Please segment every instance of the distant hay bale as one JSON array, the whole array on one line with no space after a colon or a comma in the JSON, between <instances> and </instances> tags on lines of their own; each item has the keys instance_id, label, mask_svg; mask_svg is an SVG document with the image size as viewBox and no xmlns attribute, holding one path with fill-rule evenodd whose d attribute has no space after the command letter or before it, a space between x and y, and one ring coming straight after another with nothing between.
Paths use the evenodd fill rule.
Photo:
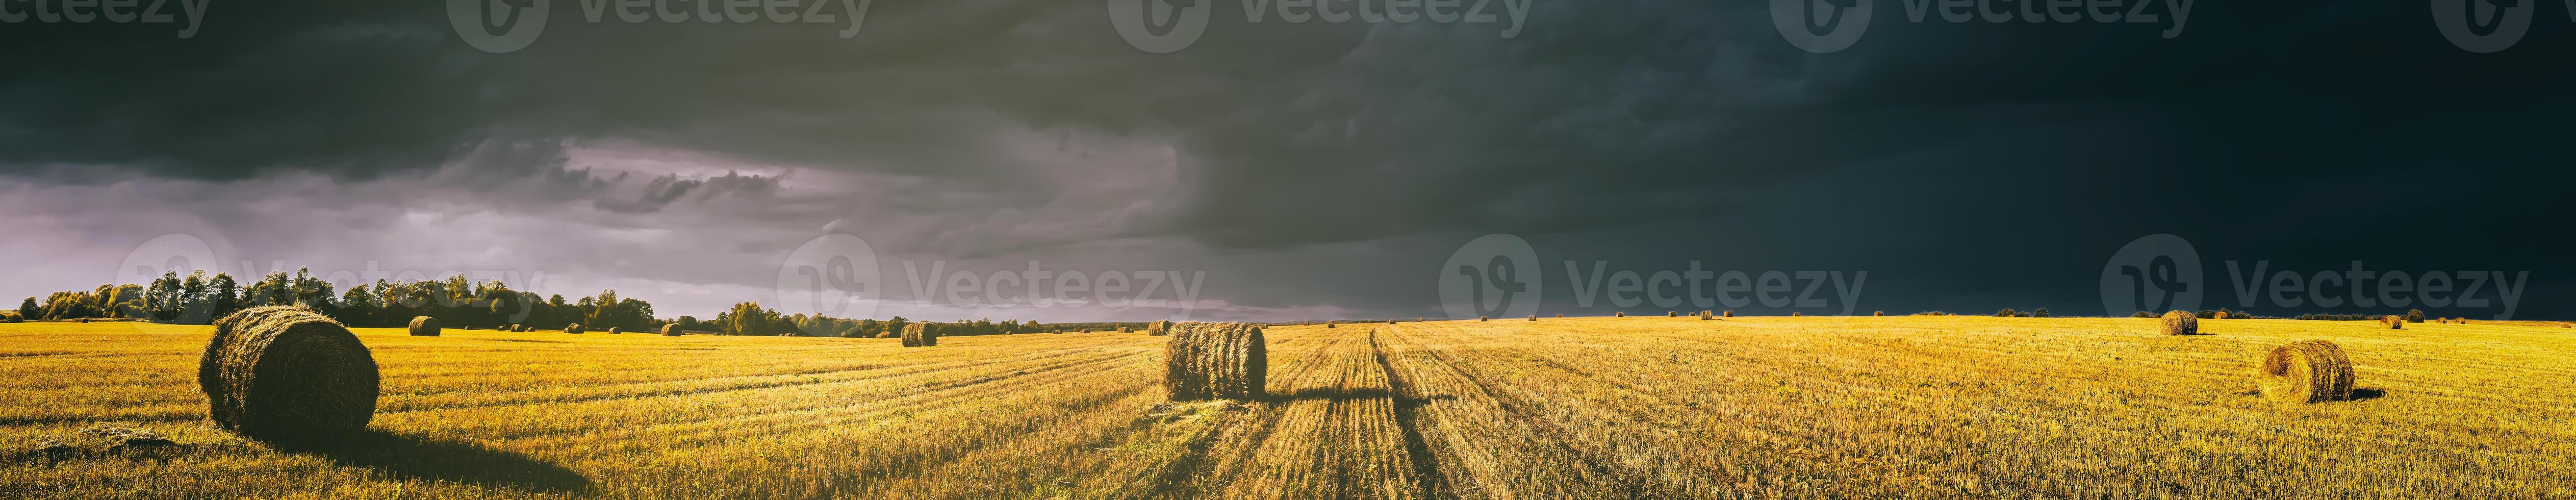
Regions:
<instances>
[{"instance_id":1,"label":"distant hay bale","mask_svg":"<svg viewBox=\"0 0 2576 500\"><path fill-rule=\"evenodd\" d=\"M1565 314L1561 313L1558 313L1554 315L1557 318L1563 318Z\"/></svg>"},{"instance_id":2,"label":"distant hay bale","mask_svg":"<svg viewBox=\"0 0 2576 500\"><path fill-rule=\"evenodd\" d=\"M1802 312L1793 312L1789 315L1792 317L1800 317L1802 316Z\"/></svg>"},{"instance_id":3,"label":"distant hay bale","mask_svg":"<svg viewBox=\"0 0 2576 500\"><path fill-rule=\"evenodd\" d=\"M2213 319L2229 319L2230 312L2226 311L2220 311L2213 313Z\"/></svg>"},{"instance_id":4,"label":"distant hay bale","mask_svg":"<svg viewBox=\"0 0 2576 500\"><path fill-rule=\"evenodd\" d=\"M1490 317L1488 316L1480 316L1478 321L1483 322L1490 321Z\"/></svg>"},{"instance_id":5,"label":"distant hay bale","mask_svg":"<svg viewBox=\"0 0 2576 500\"><path fill-rule=\"evenodd\" d=\"M1267 362L1266 342L1259 326L1246 323L1217 323L1183 322L1174 325L1166 345L1167 363L1164 381L1172 401L1216 399L1252 400L1263 397L1266 384Z\"/></svg>"},{"instance_id":6,"label":"distant hay bale","mask_svg":"<svg viewBox=\"0 0 2576 500\"><path fill-rule=\"evenodd\" d=\"M580 324L568 324L563 330L564 333L573 334L580 334L586 331Z\"/></svg>"},{"instance_id":7,"label":"distant hay bale","mask_svg":"<svg viewBox=\"0 0 2576 500\"><path fill-rule=\"evenodd\" d=\"M512 324L500 329L501 331L510 332L521 332L525 330L522 324Z\"/></svg>"},{"instance_id":8,"label":"distant hay bale","mask_svg":"<svg viewBox=\"0 0 2576 500\"><path fill-rule=\"evenodd\" d=\"M1534 322L1539 320L1537 315L1533 314L1528 317L1528 321L1532 321Z\"/></svg>"},{"instance_id":9,"label":"distant hay bale","mask_svg":"<svg viewBox=\"0 0 2576 500\"><path fill-rule=\"evenodd\" d=\"M1715 317L1714 312L1709 310L1702 310L1697 315L1699 319L1704 321L1709 320L1713 320Z\"/></svg>"},{"instance_id":10,"label":"distant hay bale","mask_svg":"<svg viewBox=\"0 0 2576 500\"><path fill-rule=\"evenodd\" d=\"M2378 319L2385 326L2391 329L2403 329L2405 322L2402 317L2394 315L2386 315Z\"/></svg>"},{"instance_id":11,"label":"distant hay bale","mask_svg":"<svg viewBox=\"0 0 2576 500\"><path fill-rule=\"evenodd\" d=\"M1668 311L1667 317L1678 317L1678 311Z\"/></svg>"},{"instance_id":12,"label":"distant hay bale","mask_svg":"<svg viewBox=\"0 0 2576 500\"><path fill-rule=\"evenodd\" d=\"M435 318L427 316L416 316L408 326L408 333L413 336L426 336L435 337L441 335L441 327L439 321Z\"/></svg>"},{"instance_id":13,"label":"distant hay bale","mask_svg":"<svg viewBox=\"0 0 2576 500\"><path fill-rule=\"evenodd\" d=\"M909 324L904 327L901 334L903 347L933 347L937 345L937 341L948 325L939 323L918 322Z\"/></svg>"},{"instance_id":14,"label":"distant hay bale","mask_svg":"<svg viewBox=\"0 0 2576 500\"><path fill-rule=\"evenodd\" d=\"M1172 322L1167 320L1160 320L1149 323L1147 331L1149 336L1164 336L1168 334ZM1061 334L1061 329L1056 332Z\"/></svg>"},{"instance_id":15,"label":"distant hay bale","mask_svg":"<svg viewBox=\"0 0 2576 500\"><path fill-rule=\"evenodd\" d=\"M1328 321L1324 323L1324 328L1331 329L1335 328L1335 324Z\"/></svg>"},{"instance_id":16,"label":"distant hay bale","mask_svg":"<svg viewBox=\"0 0 2576 500\"><path fill-rule=\"evenodd\" d=\"M621 327L610 327L603 332L609 334L621 334Z\"/></svg>"},{"instance_id":17,"label":"distant hay bale","mask_svg":"<svg viewBox=\"0 0 2576 500\"><path fill-rule=\"evenodd\" d=\"M1722 317L1733 317L1736 315L1732 310L1722 312Z\"/></svg>"},{"instance_id":18,"label":"distant hay bale","mask_svg":"<svg viewBox=\"0 0 2576 500\"><path fill-rule=\"evenodd\" d=\"M1874 317L1881 317L1885 316L1884 311L1874 311L1873 314Z\"/></svg>"},{"instance_id":19,"label":"distant hay bale","mask_svg":"<svg viewBox=\"0 0 2576 500\"><path fill-rule=\"evenodd\" d=\"M2198 335L2198 317L2190 312L2174 310L2164 314L2161 318L2161 331L2166 335Z\"/></svg>"},{"instance_id":20,"label":"distant hay bale","mask_svg":"<svg viewBox=\"0 0 2576 500\"><path fill-rule=\"evenodd\" d=\"M210 415L218 426L256 440L287 444L326 441L363 429L372 418L379 392L379 370L368 349L342 324L305 308L292 306L270 306L242 310L218 320L201 359L198 380L209 401Z\"/></svg>"},{"instance_id":21,"label":"distant hay bale","mask_svg":"<svg viewBox=\"0 0 2576 500\"><path fill-rule=\"evenodd\" d=\"M1614 318L1624 318L1624 312L1614 312Z\"/></svg>"},{"instance_id":22,"label":"distant hay bale","mask_svg":"<svg viewBox=\"0 0 2576 500\"><path fill-rule=\"evenodd\" d=\"M660 333L663 336L668 336L675 337L684 335L684 331L680 329L677 323L667 324L661 328Z\"/></svg>"},{"instance_id":23,"label":"distant hay bale","mask_svg":"<svg viewBox=\"0 0 2576 500\"><path fill-rule=\"evenodd\" d=\"M2354 378L2353 366L2344 352L2334 343L2321 340L2311 340L2293 343L2273 349L2265 358L2259 372L2261 391L2266 398L2277 402L2299 404L2350 399Z\"/></svg>"}]
</instances>

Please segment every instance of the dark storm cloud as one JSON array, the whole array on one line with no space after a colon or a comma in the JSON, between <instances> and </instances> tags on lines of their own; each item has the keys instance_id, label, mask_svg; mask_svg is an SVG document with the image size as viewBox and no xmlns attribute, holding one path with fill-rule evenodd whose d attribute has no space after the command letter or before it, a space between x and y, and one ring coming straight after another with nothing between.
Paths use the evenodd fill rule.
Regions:
<instances>
[{"instance_id":1,"label":"dark storm cloud","mask_svg":"<svg viewBox=\"0 0 2576 500\"><path fill-rule=\"evenodd\" d=\"M564 247L518 249L561 273L759 288L773 260L831 223L897 256L960 258L996 268L1031 259L1212 269L1211 291L1242 307L1405 315L1436 306L1428 278L1450 248L1482 232L1526 233L1553 255L1669 268L1698 257L1758 268L1876 269L1880 307L1974 309L2035 297L2079 297L2059 310L2083 310L2102 259L2129 239L2164 231L2187 235L2220 257L2314 256L2311 268L2360 257L2431 267L2460 263L2563 271L2540 245L2383 238L2389 228L2448 228L2471 234L2532 233L2535 214L2563 212L2544 197L2495 195L2498 187L2566 185L2553 145L2566 131L2569 29L2543 16L2523 44L2501 54L2465 54L2441 39L2419 8L2355 4L2199 3L2186 29L2168 40L2152 25L1907 22L1904 2L1882 1L1869 35L1845 52L1809 55L1781 40L1760 2L1536 2L1527 27L1507 40L1492 25L1243 23L1239 3L1219 1L1208 36L1178 54L1145 54L1120 40L1095 2L878 3L856 39L838 39L839 25L582 23L580 2L558 1L545 36L518 53L484 54L456 38L438 2L214 3L200 33L183 40L158 27L24 24L0 31L0 55L18 69L0 76L0 171L35 186L113 186L139 176L168 184L149 191L177 202L93 209L98 217L151 218L198 210L225 221L268 193L198 195L188 186L307 192L290 198L347 210L303 231L367 231L408 214L495 214L487 245L556 232L670 245L669 255L624 258ZM321 239L254 224L233 224L259 241ZM309 194L359 188L417 190L418 196Z\"/></svg>"}]
</instances>

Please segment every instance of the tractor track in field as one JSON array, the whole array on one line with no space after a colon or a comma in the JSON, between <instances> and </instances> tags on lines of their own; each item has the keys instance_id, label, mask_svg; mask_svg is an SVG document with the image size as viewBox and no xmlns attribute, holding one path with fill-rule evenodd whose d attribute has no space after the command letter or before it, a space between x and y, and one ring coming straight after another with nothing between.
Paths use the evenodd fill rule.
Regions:
<instances>
[{"instance_id":1,"label":"tractor track in field","mask_svg":"<svg viewBox=\"0 0 2576 500\"><path fill-rule=\"evenodd\" d=\"M1447 490L1448 482L1443 467L1419 428L1417 408L1427 400L1418 387L1393 368L1386 354L1384 346L1377 338L1376 329L1371 329L1368 340L1374 360L1387 378L1394 405L1395 419L1404 440L1406 454L1413 470L1415 487L1419 498L1457 498Z\"/></svg>"},{"instance_id":2,"label":"tractor track in field","mask_svg":"<svg viewBox=\"0 0 2576 500\"><path fill-rule=\"evenodd\" d=\"M1439 350L1426 348L1419 350L1458 379L1467 382L1476 391L1512 417L1510 421L1522 423L1534 436L1546 438L1541 440L1549 443L1595 476L1617 479L1627 498L1659 498L1670 495L1648 495L1650 480L1637 473L1603 462L1591 451L1576 446L1557 437L1571 435L1560 426L1545 419L1531 409L1533 404L1498 388L1463 369L1457 361L1443 354ZM1405 337L1400 328L1388 327L1389 336L1401 339Z\"/></svg>"},{"instance_id":3,"label":"tractor track in field","mask_svg":"<svg viewBox=\"0 0 2576 500\"><path fill-rule=\"evenodd\" d=\"M1222 429L1212 429L1194 440L1183 456L1173 462L1175 466L1165 470L1157 478L1158 484L1165 485L1172 491L1162 492L1164 498L1204 498L1214 496L1198 482L1187 480L1197 473L1215 451L1216 442L1226 434ZM1283 399L1265 389L1264 403L1245 416L1253 424L1243 447L1234 458L1241 461L1250 459L1275 430L1285 406L1275 404ZM1271 381L1303 380L1306 375L1322 364L1318 358L1344 340L1337 337L1333 341L1315 349L1312 353L1300 358L1296 370L1287 377L1267 377ZM1221 485L1230 483L1242 469L1237 468L1220 472L1213 484Z\"/></svg>"}]
</instances>

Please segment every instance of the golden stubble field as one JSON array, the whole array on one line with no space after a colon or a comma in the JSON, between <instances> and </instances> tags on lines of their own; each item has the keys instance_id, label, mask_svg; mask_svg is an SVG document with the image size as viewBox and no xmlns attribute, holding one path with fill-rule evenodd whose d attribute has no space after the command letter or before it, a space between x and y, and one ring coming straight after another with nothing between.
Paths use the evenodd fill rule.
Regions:
<instances>
[{"instance_id":1,"label":"golden stubble field","mask_svg":"<svg viewBox=\"0 0 2576 500\"><path fill-rule=\"evenodd\" d=\"M446 337L409 337L394 329L358 329L383 370L383 396L366 440L332 449L282 451L211 428L193 376L208 327L117 324L0 323L0 497L13 498L1767 498L2576 498L2576 332L2553 323L2381 326L2370 322L2204 320L2202 336L2155 336L2155 319L1946 317L1589 318L1271 327L1269 400L1167 404L1160 383L1162 337L1113 333L948 337L936 348L900 349L894 340L446 331ZM2360 400L2281 406L2252 394L2254 368L2269 347L2307 338L2339 342L2357 365ZM120 446L97 428L150 429L173 444Z\"/></svg>"}]
</instances>

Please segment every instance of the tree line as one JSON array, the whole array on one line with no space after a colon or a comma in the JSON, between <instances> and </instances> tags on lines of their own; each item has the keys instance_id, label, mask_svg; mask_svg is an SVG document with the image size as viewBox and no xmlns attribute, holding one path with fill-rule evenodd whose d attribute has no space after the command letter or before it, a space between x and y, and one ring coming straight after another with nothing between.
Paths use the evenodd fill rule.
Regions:
<instances>
[{"instance_id":1,"label":"tree line","mask_svg":"<svg viewBox=\"0 0 2576 500\"><path fill-rule=\"evenodd\" d=\"M56 292L43 298L27 297L15 312L15 317L30 320L122 319L181 324L206 324L241 309L275 305L302 305L353 327L402 327L418 316L437 318L444 326L489 328L515 324L548 330L579 324L588 329L619 328L630 331L651 331L676 322L683 330L728 335L872 337L897 334L906 326L919 321L896 316L888 320L839 318L801 314L785 315L754 302L740 302L710 321L684 315L674 319L657 319L649 301L622 297L614 289L576 299L514 290L499 280L471 284L463 274L423 281L378 281L340 291L330 282L313 277L307 268L292 273L274 272L246 285L228 274L199 270L183 276L171 271L148 284L108 284L94 289ZM981 335L1043 333L1068 326L1046 327L1035 321L987 320L957 321L948 335Z\"/></svg>"}]
</instances>

